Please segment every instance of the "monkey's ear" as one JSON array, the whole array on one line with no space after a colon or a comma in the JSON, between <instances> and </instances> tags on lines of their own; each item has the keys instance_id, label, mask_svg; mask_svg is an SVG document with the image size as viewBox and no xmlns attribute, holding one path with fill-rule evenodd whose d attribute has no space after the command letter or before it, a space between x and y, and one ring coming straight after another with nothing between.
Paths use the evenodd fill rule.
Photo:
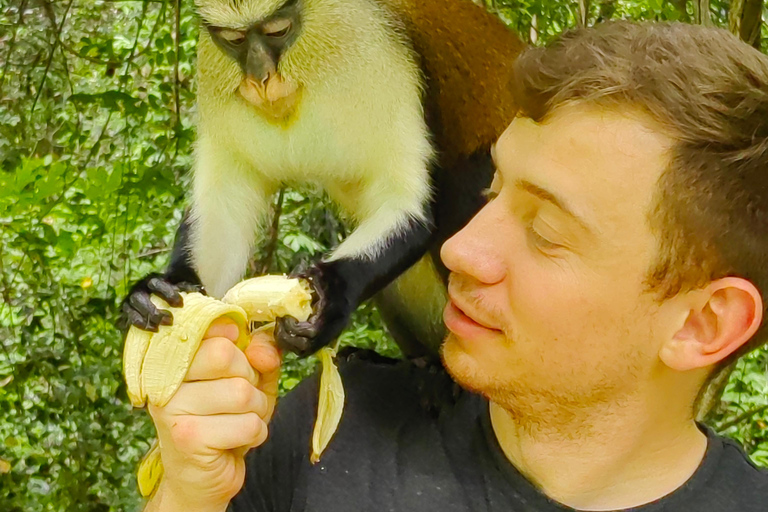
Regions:
<instances>
[{"instance_id":1,"label":"monkey's ear","mask_svg":"<svg viewBox=\"0 0 768 512\"><path fill-rule=\"evenodd\" d=\"M699 300L697 305L691 309L682 327L660 349L659 356L666 365L678 371L684 371L711 366L723 360L750 340L761 325L763 314L763 303L761 295L753 283L745 279L737 277L726 277L712 282L703 290L704 300Z\"/></svg>"}]
</instances>

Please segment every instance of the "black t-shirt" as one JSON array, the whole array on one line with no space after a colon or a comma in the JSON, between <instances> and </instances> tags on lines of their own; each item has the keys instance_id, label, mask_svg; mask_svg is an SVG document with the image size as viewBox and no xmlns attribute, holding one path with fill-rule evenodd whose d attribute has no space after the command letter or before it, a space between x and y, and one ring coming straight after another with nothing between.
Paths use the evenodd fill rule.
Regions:
<instances>
[{"instance_id":1,"label":"black t-shirt","mask_svg":"<svg viewBox=\"0 0 768 512\"><path fill-rule=\"evenodd\" d=\"M309 463L310 440L317 406L317 378L308 379L280 401L270 427L269 441L248 454L245 486L231 504L230 512L297 512L308 511L350 512L373 511L464 512L496 511L513 512L562 512L575 510L552 501L525 479L505 457L491 429L487 400L457 388L443 372L402 361L387 360L358 351L340 365L347 398L339 429L318 464ZM768 512L768 473L753 466L736 444L708 432L708 449L699 468L685 485L658 501L631 510L635 512Z\"/></svg>"}]
</instances>

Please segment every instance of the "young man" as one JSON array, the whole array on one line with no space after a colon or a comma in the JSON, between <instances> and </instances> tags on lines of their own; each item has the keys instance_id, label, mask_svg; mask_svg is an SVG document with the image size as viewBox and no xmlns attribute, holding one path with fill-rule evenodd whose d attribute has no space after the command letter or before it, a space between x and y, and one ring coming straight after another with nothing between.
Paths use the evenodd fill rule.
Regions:
<instances>
[{"instance_id":1,"label":"young man","mask_svg":"<svg viewBox=\"0 0 768 512\"><path fill-rule=\"evenodd\" d=\"M531 50L519 59L517 79L521 111L493 150L497 171L488 203L466 227L444 245L442 257L452 272L445 321L450 332L442 351L445 367L462 389L457 391L445 377L409 364L354 356L342 366L348 398L340 429L319 464L310 465L308 454L316 401L316 380L304 383L281 402L266 434L275 399L279 356L268 339L256 338L244 356L232 346L234 325L216 324L210 331L181 389L165 409L150 409L158 429L166 475L148 510L247 511L537 511L592 510L754 512L768 509L768 475L753 466L738 447L694 423L695 404L708 380L720 369L761 342L768 276L768 59L721 30L682 25L613 23L570 33L548 48Z\"/></svg>"}]
</instances>

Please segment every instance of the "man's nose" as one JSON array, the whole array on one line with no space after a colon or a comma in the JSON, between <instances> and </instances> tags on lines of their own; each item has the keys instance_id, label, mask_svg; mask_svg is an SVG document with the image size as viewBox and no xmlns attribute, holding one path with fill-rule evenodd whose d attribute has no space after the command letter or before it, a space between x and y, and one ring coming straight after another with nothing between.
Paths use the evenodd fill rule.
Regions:
<instances>
[{"instance_id":1,"label":"man's nose","mask_svg":"<svg viewBox=\"0 0 768 512\"><path fill-rule=\"evenodd\" d=\"M503 240L500 236L503 232L503 220L493 203L489 203L461 230L443 244L441 251L441 259L448 269L453 272L467 275L484 284L494 284L500 282L506 277L507 271L503 251L504 247Z\"/></svg>"}]
</instances>

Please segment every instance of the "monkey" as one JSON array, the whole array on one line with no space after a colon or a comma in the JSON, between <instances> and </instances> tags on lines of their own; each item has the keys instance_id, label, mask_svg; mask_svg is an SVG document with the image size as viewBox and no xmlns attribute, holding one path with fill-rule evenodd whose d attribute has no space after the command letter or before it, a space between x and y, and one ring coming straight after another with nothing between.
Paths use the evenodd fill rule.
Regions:
<instances>
[{"instance_id":1,"label":"monkey","mask_svg":"<svg viewBox=\"0 0 768 512\"><path fill-rule=\"evenodd\" d=\"M288 316L278 320L274 335L280 347L305 356L334 341L361 302L373 296L391 333L406 354L434 354L443 338L442 310L445 304L447 271L439 260L439 248L446 239L463 227L484 203L482 194L494 175L489 149L513 118L517 109L511 88L514 61L525 45L499 18L469 0L195 0L201 23L197 67L197 124L191 205L178 229L169 266L163 274L150 274L135 284L122 304L126 321L150 331L173 321L169 311L157 309L148 299L153 292L173 306L182 303L178 291L201 290L218 297L242 277L274 193L283 185L310 183L319 185L352 223L353 231L329 254L296 275L310 281L314 298L312 316L304 323Z\"/></svg>"}]
</instances>

